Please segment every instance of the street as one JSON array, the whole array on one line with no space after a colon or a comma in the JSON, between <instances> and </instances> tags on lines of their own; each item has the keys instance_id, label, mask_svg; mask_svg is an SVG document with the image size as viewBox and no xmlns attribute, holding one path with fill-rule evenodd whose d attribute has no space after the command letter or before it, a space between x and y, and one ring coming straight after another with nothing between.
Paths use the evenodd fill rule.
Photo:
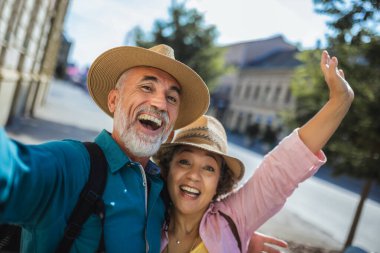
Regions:
<instances>
[{"instance_id":1,"label":"street","mask_svg":"<svg viewBox=\"0 0 380 253\"><path fill-rule=\"evenodd\" d=\"M260 229L260 231L288 240L313 246L325 247L331 249L341 249L349 229L356 206L359 200L358 195L320 179L313 177L300 185L299 189L291 196L286 205L281 211ZM37 110L36 119L16 119L13 125L7 128L8 133L16 139L29 143L37 143L48 140L55 139L73 138L81 140L92 140L102 128L112 131L112 120L95 105L85 91L65 82L55 80L52 84L45 105ZM379 236L380 232L380 204L367 199L354 242L354 246L359 246L370 252L380 252ZM261 160L262 156L234 144L230 144L230 153L242 159L248 170L245 179L251 174Z\"/></svg>"}]
</instances>

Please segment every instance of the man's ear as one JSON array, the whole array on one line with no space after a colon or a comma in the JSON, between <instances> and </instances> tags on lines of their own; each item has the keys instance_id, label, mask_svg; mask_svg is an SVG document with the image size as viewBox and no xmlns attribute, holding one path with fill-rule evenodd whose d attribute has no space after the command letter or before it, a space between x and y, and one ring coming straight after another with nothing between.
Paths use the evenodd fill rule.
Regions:
<instances>
[{"instance_id":1,"label":"man's ear","mask_svg":"<svg viewBox=\"0 0 380 253\"><path fill-rule=\"evenodd\" d=\"M110 91L108 95L108 107L109 111L113 114L115 112L117 103L118 103L119 95L119 91L115 89L114 89Z\"/></svg>"}]
</instances>

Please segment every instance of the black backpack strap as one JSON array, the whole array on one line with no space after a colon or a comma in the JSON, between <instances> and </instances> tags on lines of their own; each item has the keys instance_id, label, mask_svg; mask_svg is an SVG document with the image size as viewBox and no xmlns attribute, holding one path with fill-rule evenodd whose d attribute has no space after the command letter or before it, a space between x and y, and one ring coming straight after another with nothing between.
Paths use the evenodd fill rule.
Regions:
<instances>
[{"instance_id":1,"label":"black backpack strap","mask_svg":"<svg viewBox=\"0 0 380 253\"><path fill-rule=\"evenodd\" d=\"M231 217L219 210L217 211L226 219L237 242L240 252L242 252L242 247L240 237L238 233L238 231L236 225L232 219Z\"/></svg>"},{"instance_id":2,"label":"black backpack strap","mask_svg":"<svg viewBox=\"0 0 380 253\"><path fill-rule=\"evenodd\" d=\"M79 236L82 226L92 213L98 214L101 220L102 226L101 243L100 241L98 252L105 252L103 228L105 215L104 203L102 199L107 177L107 161L101 149L96 143L90 142L84 142L84 144L87 149L90 156L90 174L87 182L83 188L76 205L73 210L69 218L67 226L65 230L64 235L56 251L58 253L69 252L75 239Z\"/></svg>"},{"instance_id":3,"label":"black backpack strap","mask_svg":"<svg viewBox=\"0 0 380 253\"><path fill-rule=\"evenodd\" d=\"M7 224L1 224L0 227L0 252L20 252L20 245L21 231L21 227L17 225Z\"/></svg>"}]
</instances>

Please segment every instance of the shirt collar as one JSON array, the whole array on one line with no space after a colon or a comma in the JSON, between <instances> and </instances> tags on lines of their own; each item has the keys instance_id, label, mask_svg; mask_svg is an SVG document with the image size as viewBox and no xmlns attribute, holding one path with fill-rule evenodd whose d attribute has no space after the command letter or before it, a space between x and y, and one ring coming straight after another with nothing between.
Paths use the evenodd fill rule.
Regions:
<instances>
[{"instance_id":1,"label":"shirt collar","mask_svg":"<svg viewBox=\"0 0 380 253\"><path fill-rule=\"evenodd\" d=\"M110 133L105 130L101 130L103 131L96 137L95 141L100 147L104 153L110 169L111 173L113 173L121 169L125 165L129 163L133 162L123 151L112 137ZM147 165L144 169L147 173L155 175L160 173L160 168L156 164L149 160Z\"/></svg>"},{"instance_id":2,"label":"shirt collar","mask_svg":"<svg viewBox=\"0 0 380 253\"><path fill-rule=\"evenodd\" d=\"M103 151L108 163L111 173L113 173L117 171L123 167L126 164L131 162L130 158L125 154L116 142L112 137L110 133L105 130L104 130L96 137L95 141L100 147Z\"/></svg>"},{"instance_id":3,"label":"shirt collar","mask_svg":"<svg viewBox=\"0 0 380 253\"><path fill-rule=\"evenodd\" d=\"M145 172L149 174L156 175L160 174L160 170L159 166L158 166L153 162L150 160L149 160L147 165L145 169Z\"/></svg>"}]
</instances>

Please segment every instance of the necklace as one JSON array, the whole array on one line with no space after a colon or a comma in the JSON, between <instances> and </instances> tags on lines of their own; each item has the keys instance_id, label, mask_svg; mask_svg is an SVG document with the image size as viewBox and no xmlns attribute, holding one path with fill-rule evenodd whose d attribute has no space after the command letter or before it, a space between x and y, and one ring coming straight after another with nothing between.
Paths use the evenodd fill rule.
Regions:
<instances>
[{"instance_id":1,"label":"necklace","mask_svg":"<svg viewBox=\"0 0 380 253\"><path fill-rule=\"evenodd\" d=\"M199 240L197 239L200 238L198 234L195 238L189 251L189 253L192 251L193 251L194 247L198 244L195 243ZM177 239L175 242L178 246L179 245L181 244L181 241ZM169 242L166 248L166 253L169 253Z\"/></svg>"}]
</instances>

